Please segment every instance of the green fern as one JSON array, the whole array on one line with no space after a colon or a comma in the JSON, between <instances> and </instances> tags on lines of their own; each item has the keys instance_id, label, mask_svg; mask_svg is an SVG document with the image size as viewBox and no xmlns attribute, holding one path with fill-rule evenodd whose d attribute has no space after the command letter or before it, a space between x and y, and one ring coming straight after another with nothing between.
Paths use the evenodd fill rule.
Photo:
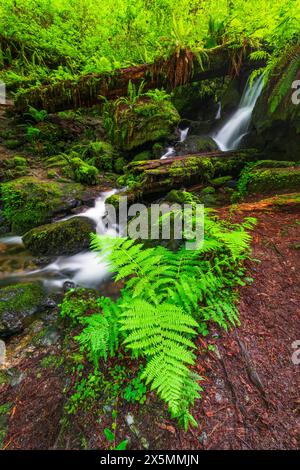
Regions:
<instances>
[{"instance_id":1,"label":"green fern","mask_svg":"<svg viewBox=\"0 0 300 470\"><path fill-rule=\"evenodd\" d=\"M92 248L109 257L111 272L115 272L115 281L125 279L126 283L118 303L107 305L108 312L113 307L120 311L117 315L120 332L125 346L133 351L135 357L146 357L146 364L142 377L168 405L171 415L178 418L185 427L196 423L189 411L202 388L197 384L201 378L192 373L189 368L194 364L193 343L192 339L196 330L201 324L213 321L225 329L232 325L238 325L238 315L233 288L240 283L243 274L242 261L247 257L251 238L247 231L252 228L255 220L251 218L246 219L245 224L239 225L228 224L217 219L212 211L205 211L205 241L196 251L188 250L184 247L174 252L160 246L153 248L144 248L143 244L127 238L113 238L92 236ZM106 345L106 335L104 331L101 335L102 350L97 342L97 347L102 355Z\"/></svg>"}]
</instances>

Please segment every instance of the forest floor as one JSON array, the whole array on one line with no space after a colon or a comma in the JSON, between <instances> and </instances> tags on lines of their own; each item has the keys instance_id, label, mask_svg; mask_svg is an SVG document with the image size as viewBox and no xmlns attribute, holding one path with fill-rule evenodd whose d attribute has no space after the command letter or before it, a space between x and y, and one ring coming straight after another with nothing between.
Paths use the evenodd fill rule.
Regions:
<instances>
[{"instance_id":1,"label":"forest floor","mask_svg":"<svg viewBox=\"0 0 300 470\"><path fill-rule=\"evenodd\" d=\"M252 250L252 260L247 262L249 283L240 290L240 316L241 326L236 330L226 333L214 327L206 339L198 338L197 372L204 378L202 400L197 402L192 412L200 426L184 433L169 417L161 403L151 395L143 406L133 405L123 402L119 404L117 434L119 440L129 438L131 448L176 449L295 449L300 447L300 365L292 364L293 342L300 339L300 260L299 251L300 229L300 206L280 209L265 201L252 201L238 206L232 217L238 222L243 216L254 216L258 221L253 233ZM49 345L43 349L33 347L30 357L22 355L23 344L19 337L17 343L12 344L9 349L14 349L12 365L25 373L17 386L0 385L0 404L10 402L11 406L8 422L8 431L4 445L4 449L87 448L104 448L109 446L103 438L103 431L109 424L105 414L100 422L92 417L81 419L80 413L67 425L64 420L63 415L65 377L61 371L39 367L41 359L59 351L60 344ZM228 207L220 210L221 216L228 215ZM128 412L134 419L134 425L128 423Z\"/></svg>"}]
</instances>

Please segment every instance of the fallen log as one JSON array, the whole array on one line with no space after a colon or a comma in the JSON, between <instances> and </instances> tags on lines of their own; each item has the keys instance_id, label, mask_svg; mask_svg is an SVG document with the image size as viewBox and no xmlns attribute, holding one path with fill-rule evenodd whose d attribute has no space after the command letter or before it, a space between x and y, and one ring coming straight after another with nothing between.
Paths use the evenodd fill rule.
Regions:
<instances>
[{"instance_id":1,"label":"fallen log","mask_svg":"<svg viewBox=\"0 0 300 470\"><path fill-rule=\"evenodd\" d=\"M160 59L151 64L146 64L99 74L89 74L81 76L75 80L64 80L54 84L36 87L20 92L15 98L15 111L24 113L30 105L38 109L44 109L50 112L55 112L82 107L90 107L100 102L100 97L104 97L109 100L128 95L128 85L129 81L138 86L144 81L144 90L156 88L163 88L170 90L193 81L222 76L229 74L232 64L237 62L233 59L240 53L240 58L246 56L246 48L232 49L226 45L207 50L201 54L201 62L199 56L187 49L182 49L174 54L167 60Z\"/></svg>"},{"instance_id":2,"label":"fallen log","mask_svg":"<svg viewBox=\"0 0 300 470\"><path fill-rule=\"evenodd\" d=\"M127 171L137 179L139 195L142 197L153 194L166 192L172 189L187 188L199 183L207 183L214 178L222 176L228 176L237 177L247 163L257 161L265 157L255 149L242 150L227 152L215 152L196 154L170 158L162 160L154 160L138 162L133 162L127 166Z\"/></svg>"}]
</instances>

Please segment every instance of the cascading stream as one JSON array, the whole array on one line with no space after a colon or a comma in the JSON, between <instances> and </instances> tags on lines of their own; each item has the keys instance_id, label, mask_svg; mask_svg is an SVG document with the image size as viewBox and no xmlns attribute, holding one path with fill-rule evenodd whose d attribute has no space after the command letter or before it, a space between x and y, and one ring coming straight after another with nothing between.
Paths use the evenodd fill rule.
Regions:
<instances>
[{"instance_id":1,"label":"cascading stream","mask_svg":"<svg viewBox=\"0 0 300 470\"><path fill-rule=\"evenodd\" d=\"M252 113L263 88L263 75L262 75L255 79L251 87L249 79L237 110L227 122L217 132L212 135L212 137L218 146L220 150L225 151L237 149L243 137L248 133L251 122Z\"/></svg>"}]
</instances>

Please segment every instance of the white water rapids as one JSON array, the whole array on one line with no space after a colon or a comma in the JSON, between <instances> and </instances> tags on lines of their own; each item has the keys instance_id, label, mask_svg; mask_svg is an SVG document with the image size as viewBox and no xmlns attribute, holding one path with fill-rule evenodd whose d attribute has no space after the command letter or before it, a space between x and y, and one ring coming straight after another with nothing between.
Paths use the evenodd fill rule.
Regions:
<instances>
[{"instance_id":1,"label":"white water rapids","mask_svg":"<svg viewBox=\"0 0 300 470\"><path fill-rule=\"evenodd\" d=\"M237 110L231 117L217 132L212 135L212 137L221 151L235 150L238 147L243 137L248 133L251 121L252 113L263 88L263 75L262 75L255 79L251 87L249 80L248 82Z\"/></svg>"}]
</instances>

